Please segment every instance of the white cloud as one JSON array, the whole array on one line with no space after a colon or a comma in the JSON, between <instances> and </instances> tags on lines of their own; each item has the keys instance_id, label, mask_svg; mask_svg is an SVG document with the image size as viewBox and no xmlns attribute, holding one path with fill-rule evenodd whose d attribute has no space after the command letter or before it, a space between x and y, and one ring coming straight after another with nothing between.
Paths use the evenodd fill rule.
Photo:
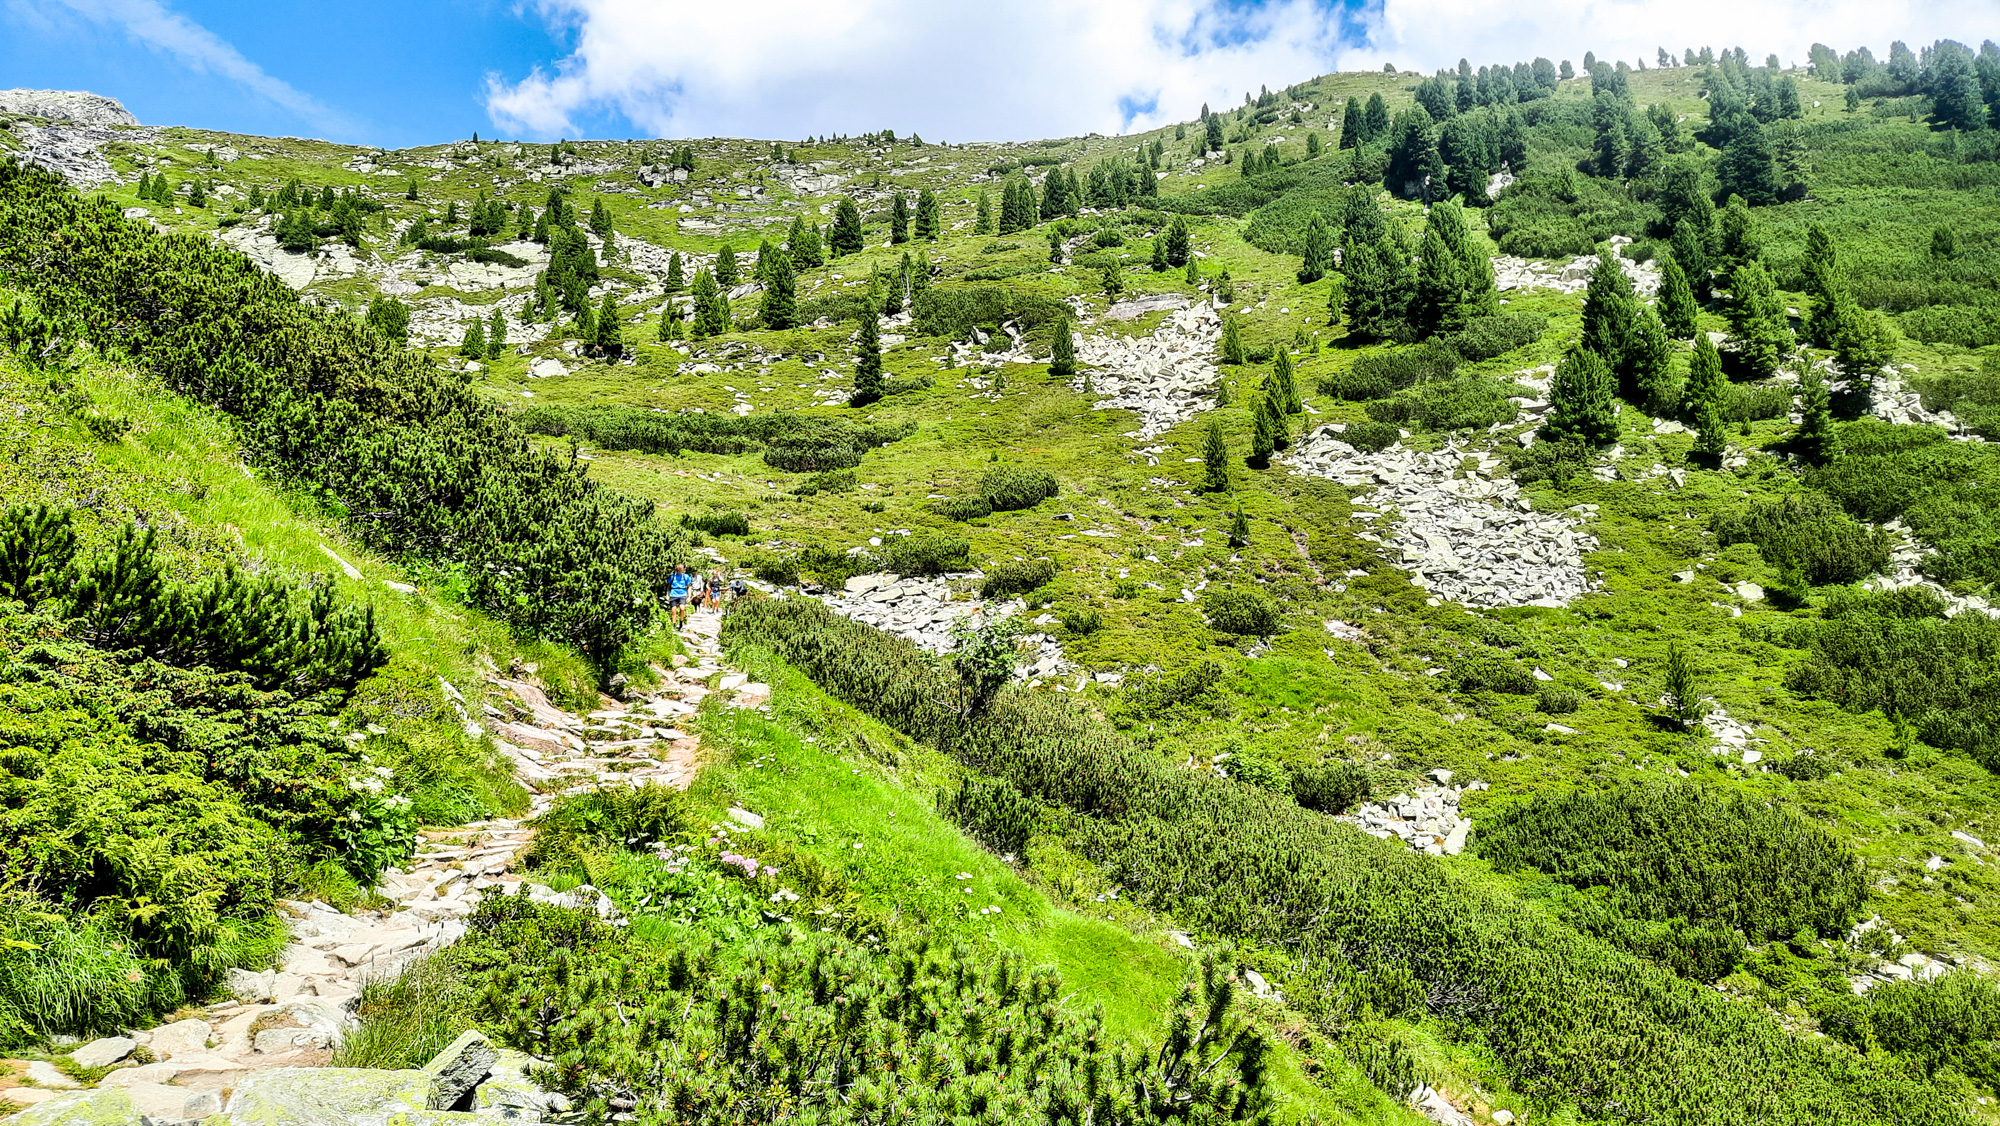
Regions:
<instances>
[{"instance_id":1,"label":"white cloud","mask_svg":"<svg viewBox=\"0 0 2000 1126\"><path fill-rule=\"evenodd\" d=\"M1339 17L1309 0L1283 0L1236 13L1220 0L1024 0L992 6L919 0L737 0L733 3L663 4L653 0L537 0L536 11L575 35L575 51L552 68L515 81L489 77L487 105L496 123L543 136L576 131L578 119L615 109L642 129L662 135L719 135L783 138L890 128L939 140L1038 137L1136 129L1192 116L1202 104L1232 105L1261 84L1294 81L1324 71L1338 46Z\"/></svg>"},{"instance_id":2,"label":"white cloud","mask_svg":"<svg viewBox=\"0 0 2000 1126\"><path fill-rule=\"evenodd\" d=\"M248 59L226 40L155 0L53 0L57 4L92 21L120 29L148 47L171 56L188 68L230 80L322 129L334 132L352 132L351 123L343 116L269 73Z\"/></svg>"},{"instance_id":3,"label":"white cloud","mask_svg":"<svg viewBox=\"0 0 2000 1126\"><path fill-rule=\"evenodd\" d=\"M496 124L536 135L575 134L601 113L616 112L653 135L785 138L890 128L938 140L1015 139L1140 130L1194 116L1202 103L1229 107L1263 83L1279 86L1334 69L1435 69L1469 56L1475 65L1546 57L1580 61L1585 51L1652 64L1657 47L1742 46L1760 61L1768 52L1801 63L1815 38L1845 50L1865 42L1881 57L1892 37L1925 44L1940 36L1975 37L2000 7L2000 0L1538 0L1369 0L1355 13L1323 0L1020 0L991 6L934 0L736 0L732 3L664 3L659 0L532 0L533 10L575 41L571 55L517 80L489 74L485 102Z\"/></svg>"},{"instance_id":4,"label":"white cloud","mask_svg":"<svg viewBox=\"0 0 2000 1126\"><path fill-rule=\"evenodd\" d=\"M1980 38L1994 33L1999 0L1566 0L1388 0L1368 22L1370 47L1348 52L1342 60L1346 69L1378 69L1384 62L1428 72L1466 58L1475 66L1542 57L1580 63L1586 50L1604 58L1655 65L1657 50L1663 47L1678 59L1687 47L1743 48L1756 63L1775 52L1786 65L1806 63L1810 44L1821 41L1843 52L1865 44L1882 60L1891 40L1903 39L1914 51L1940 38L1957 38L1977 46Z\"/></svg>"}]
</instances>

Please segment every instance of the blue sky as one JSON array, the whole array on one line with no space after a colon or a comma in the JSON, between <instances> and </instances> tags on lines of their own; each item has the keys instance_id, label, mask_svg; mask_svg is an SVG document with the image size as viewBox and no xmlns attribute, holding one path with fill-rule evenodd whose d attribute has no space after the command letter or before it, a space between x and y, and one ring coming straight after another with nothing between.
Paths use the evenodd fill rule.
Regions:
<instances>
[{"instance_id":1,"label":"blue sky","mask_svg":"<svg viewBox=\"0 0 2000 1126\"><path fill-rule=\"evenodd\" d=\"M348 0L343 4L288 5L221 0L0 0L0 86L89 90L121 99L142 121L403 147L470 136L742 136L785 139L890 128L936 140L1016 139L1141 129L1193 116L1203 102L1229 106L1264 82L1275 87L1333 69L1434 69L1471 54L1475 64L1598 55L1650 60L1657 46L1737 45L1801 62L1813 36L1844 49L1866 41L1881 55L1892 37L1917 45L1945 35L1974 42L1997 26L2000 0L1377 0L1010 0L1004 5L968 5L959 0L528 0Z\"/></svg>"}]
</instances>

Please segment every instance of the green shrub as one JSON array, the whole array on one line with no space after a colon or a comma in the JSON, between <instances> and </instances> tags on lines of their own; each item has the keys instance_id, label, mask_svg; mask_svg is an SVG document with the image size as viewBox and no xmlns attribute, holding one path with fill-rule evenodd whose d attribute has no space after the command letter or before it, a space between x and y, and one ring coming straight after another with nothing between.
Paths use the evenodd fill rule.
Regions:
<instances>
[{"instance_id":1,"label":"green shrub","mask_svg":"<svg viewBox=\"0 0 2000 1126\"><path fill-rule=\"evenodd\" d=\"M799 496L810 496L823 492L830 493L851 491L858 487L858 475L851 470L835 470L814 474L793 489L793 494Z\"/></svg>"},{"instance_id":2,"label":"green shrub","mask_svg":"<svg viewBox=\"0 0 2000 1126\"><path fill-rule=\"evenodd\" d=\"M1787 418L1793 404L1792 388L1785 386L1760 386L1732 384L1726 388L1723 410L1726 419L1738 423Z\"/></svg>"},{"instance_id":3,"label":"green shrub","mask_svg":"<svg viewBox=\"0 0 2000 1126\"><path fill-rule=\"evenodd\" d=\"M994 469L985 474L980 485L980 493L991 505L993 511L1012 511L1030 508L1057 495L1059 486L1054 474L1044 469L1033 469L1009 466Z\"/></svg>"},{"instance_id":4,"label":"green shrub","mask_svg":"<svg viewBox=\"0 0 2000 1126\"><path fill-rule=\"evenodd\" d=\"M1929 344L1947 343L1967 348L1977 348L2000 343L2000 305L1969 306L1957 305L1931 305L1902 312L1896 319L1905 336Z\"/></svg>"},{"instance_id":5,"label":"green shrub","mask_svg":"<svg viewBox=\"0 0 2000 1126\"><path fill-rule=\"evenodd\" d=\"M1990 441L2000 441L2000 356L1988 355L1978 372L1954 371L1932 374L1911 381L1920 392L1925 408L1931 410L1950 410L1966 428Z\"/></svg>"},{"instance_id":6,"label":"green shrub","mask_svg":"<svg viewBox=\"0 0 2000 1126\"><path fill-rule=\"evenodd\" d=\"M880 557L884 569L905 576L930 576L973 570L970 547L966 540L953 536L934 533L919 533L904 537L897 537L883 546Z\"/></svg>"},{"instance_id":7,"label":"green shrub","mask_svg":"<svg viewBox=\"0 0 2000 1126\"><path fill-rule=\"evenodd\" d=\"M1563 169L1553 173L1539 171L1523 176L1503 191L1494 206L1487 210L1488 229L1503 254L1529 258L1559 258L1592 254L1598 245L1616 233L1638 237L1659 215L1657 208L1635 202L1623 184ZM1581 148L1590 144L1587 122Z\"/></svg>"},{"instance_id":8,"label":"green shrub","mask_svg":"<svg viewBox=\"0 0 2000 1126\"><path fill-rule=\"evenodd\" d=\"M1844 934L1857 917L1867 891L1862 864L1849 846L1789 810L1773 808L1759 799L1685 783L1625 785L1602 791L1538 795L1485 821L1478 850L1503 871L1533 868L1577 889L1605 888L1611 904L1629 917L1657 921L1675 919L1738 930L1754 942L1788 938L1802 931L1830 937Z\"/></svg>"},{"instance_id":9,"label":"green shrub","mask_svg":"<svg viewBox=\"0 0 2000 1126\"><path fill-rule=\"evenodd\" d=\"M1290 766L1290 791L1295 801L1303 807L1330 815L1343 814L1372 795L1372 784L1364 771L1350 764L1329 761L1302 766Z\"/></svg>"},{"instance_id":10,"label":"green shrub","mask_svg":"<svg viewBox=\"0 0 2000 1126\"><path fill-rule=\"evenodd\" d=\"M1035 802L1021 793L1013 784L1003 779L967 777L954 789L941 791L938 799L939 813L999 854L1022 855L1039 822L1040 812Z\"/></svg>"},{"instance_id":11,"label":"green shrub","mask_svg":"<svg viewBox=\"0 0 2000 1126\"><path fill-rule=\"evenodd\" d=\"M1828 1034L1840 1038L1861 1051L1879 1043L1928 1078L1948 1068L1990 1089L2000 1088L2000 991L1991 980L1964 970L1927 981L1882 982L1863 997L1860 1022L1821 1022Z\"/></svg>"},{"instance_id":12,"label":"green shrub","mask_svg":"<svg viewBox=\"0 0 2000 1126\"><path fill-rule=\"evenodd\" d=\"M1371 419L1379 423L1439 430L1483 429L1515 418L1519 412L1510 399L1511 387L1492 380L1476 378L1457 378L1438 382L1422 383L1394 397L1369 402L1365 408Z\"/></svg>"},{"instance_id":13,"label":"green shrub","mask_svg":"<svg viewBox=\"0 0 2000 1126\"><path fill-rule=\"evenodd\" d=\"M965 724L951 703L950 674L936 657L802 600L770 599L746 605L724 619L725 643L758 643L789 661L833 695L1070 815L1063 820L1068 846L1097 865L1138 905L1171 912L1186 925L1270 945L1315 966L1349 966L1358 981L1407 975L1404 996L1450 1035L1481 1044L1526 1098L1573 1104L1582 1115L1636 1122L1692 1121L1688 1108L1756 1106L1765 1123L1900 1122L1907 1126L1944 1126L1961 1121L1955 1101L1895 1066L1787 1032L1764 1014L1590 938L1451 868L1267 794L1162 760L1064 699L1019 688L1004 689L981 717Z\"/></svg>"},{"instance_id":14,"label":"green shrub","mask_svg":"<svg viewBox=\"0 0 2000 1126\"><path fill-rule=\"evenodd\" d=\"M1085 636L1095 633L1103 627L1103 617L1102 612L1088 605L1064 606L1058 610L1058 619L1065 630L1076 636Z\"/></svg>"},{"instance_id":15,"label":"green shrub","mask_svg":"<svg viewBox=\"0 0 2000 1126\"><path fill-rule=\"evenodd\" d=\"M1795 625L1785 637L1790 644L1807 649L1807 659L1789 667L1785 682L1794 692L1826 699L1852 712L1880 711L1910 721L1918 737L1934 746L1966 752L1992 769L2000 769L2000 621L1973 612L1946 619L1943 599L1917 587L1879 594L1836 589L1829 599L1822 622Z\"/></svg>"},{"instance_id":16,"label":"green shrub","mask_svg":"<svg viewBox=\"0 0 2000 1126\"><path fill-rule=\"evenodd\" d=\"M1219 714L1227 705L1221 690L1223 666L1217 661L1205 657L1188 665L1177 673L1157 675L1127 684L1122 702L1126 716L1141 719L1173 719L1198 714Z\"/></svg>"},{"instance_id":17,"label":"green shrub","mask_svg":"<svg viewBox=\"0 0 2000 1126\"><path fill-rule=\"evenodd\" d=\"M681 519L682 526L694 529L710 535L730 535L741 536L750 534L750 526L746 516L739 512L708 512L697 514L684 514Z\"/></svg>"},{"instance_id":18,"label":"green shrub","mask_svg":"<svg viewBox=\"0 0 2000 1126\"><path fill-rule=\"evenodd\" d=\"M1365 452L1378 452L1388 448L1401 439L1401 428L1391 423L1372 420L1347 423L1345 430L1340 433L1340 439L1356 449Z\"/></svg>"},{"instance_id":19,"label":"green shrub","mask_svg":"<svg viewBox=\"0 0 2000 1126\"><path fill-rule=\"evenodd\" d=\"M1462 362L1459 354L1447 344L1434 341L1398 351L1370 353L1359 357L1348 371L1332 373L1318 382L1319 393L1350 401L1363 401L1381 398L1421 383L1450 379Z\"/></svg>"},{"instance_id":20,"label":"green shrub","mask_svg":"<svg viewBox=\"0 0 2000 1126\"><path fill-rule=\"evenodd\" d=\"M1032 559L1023 561L1007 560L996 562L987 569L981 583L981 596L988 599L1003 598L1026 594L1053 581L1056 574L1055 563L1046 559Z\"/></svg>"},{"instance_id":21,"label":"green shrub","mask_svg":"<svg viewBox=\"0 0 2000 1126\"><path fill-rule=\"evenodd\" d=\"M985 496L946 498L934 502L932 506L937 513L947 519L962 522L978 519L991 515L995 508Z\"/></svg>"},{"instance_id":22,"label":"green shrub","mask_svg":"<svg viewBox=\"0 0 2000 1126\"><path fill-rule=\"evenodd\" d=\"M1581 695L1574 690L1557 687L1551 684L1544 684L1536 691L1537 701L1537 710L1544 714L1553 715L1565 715L1574 713L1581 705Z\"/></svg>"},{"instance_id":23,"label":"green shrub","mask_svg":"<svg viewBox=\"0 0 2000 1126\"><path fill-rule=\"evenodd\" d=\"M1457 688L1464 692L1487 691L1526 696L1538 694L1539 685L1528 668L1505 654L1474 649L1455 654L1447 662L1450 675Z\"/></svg>"},{"instance_id":24,"label":"green shrub","mask_svg":"<svg viewBox=\"0 0 2000 1126\"><path fill-rule=\"evenodd\" d=\"M1548 320L1543 314L1510 312L1475 317L1460 331L1448 339L1450 347L1467 361L1478 362L1494 358L1532 343L1546 331Z\"/></svg>"},{"instance_id":25,"label":"green shrub","mask_svg":"<svg viewBox=\"0 0 2000 1126\"><path fill-rule=\"evenodd\" d=\"M1719 544L1754 543L1765 561L1775 566L1798 566L1813 585L1850 583L1887 569L1890 557L1889 536L1879 529L1863 527L1824 494L1804 491L1715 516L1712 528Z\"/></svg>"},{"instance_id":26,"label":"green shrub","mask_svg":"<svg viewBox=\"0 0 2000 1126\"><path fill-rule=\"evenodd\" d=\"M232 248L155 232L102 198L85 200L51 171L9 160L0 163L0 267L12 287L33 293L41 309L63 309L63 332L152 373L167 387L229 413L251 462L263 465L346 516L353 532L372 545L456 569L467 576L469 599L526 634L568 642L600 660L609 659L653 621L659 585L682 549L678 535L652 518L652 507L601 487L581 463L537 446L465 379L437 368L428 355L402 348L349 312L305 299Z\"/></svg>"},{"instance_id":27,"label":"green shrub","mask_svg":"<svg viewBox=\"0 0 2000 1126\"><path fill-rule=\"evenodd\" d=\"M1281 632L1281 611L1276 601L1259 589L1232 587L1212 587L1202 594L1201 604L1211 627L1221 632L1240 636L1265 637Z\"/></svg>"},{"instance_id":28,"label":"green shrub","mask_svg":"<svg viewBox=\"0 0 2000 1126\"><path fill-rule=\"evenodd\" d=\"M1053 298L1002 287L990 286L964 288L938 286L926 290L916 298L913 308L912 330L921 335L950 338L966 337L974 327L996 328L1005 321L1014 321L1024 330L1064 321L1072 315L1068 306Z\"/></svg>"},{"instance_id":29,"label":"green shrub","mask_svg":"<svg viewBox=\"0 0 2000 1126\"><path fill-rule=\"evenodd\" d=\"M578 849L625 849L643 851L656 843L668 841L696 826L696 815L686 794L672 787L649 782L641 786L609 786L558 798L555 804L530 822L537 832L523 859L532 866L560 865L568 861Z\"/></svg>"}]
</instances>

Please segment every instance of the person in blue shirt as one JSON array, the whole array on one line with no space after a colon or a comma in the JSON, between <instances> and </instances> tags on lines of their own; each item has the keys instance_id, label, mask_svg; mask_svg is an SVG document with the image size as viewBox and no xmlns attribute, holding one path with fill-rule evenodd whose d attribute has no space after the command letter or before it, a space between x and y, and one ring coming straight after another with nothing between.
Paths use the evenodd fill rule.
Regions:
<instances>
[{"instance_id":1,"label":"person in blue shirt","mask_svg":"<svg viewBox=\"0 0 2000 1126\"><path fill-rule=\"evenodd\" d=\"M669 594L670 616L676 629L683 625L687 617L691 584L691 578L683 564L676 564L669 582Z\"/></svg>"}]
</instances>

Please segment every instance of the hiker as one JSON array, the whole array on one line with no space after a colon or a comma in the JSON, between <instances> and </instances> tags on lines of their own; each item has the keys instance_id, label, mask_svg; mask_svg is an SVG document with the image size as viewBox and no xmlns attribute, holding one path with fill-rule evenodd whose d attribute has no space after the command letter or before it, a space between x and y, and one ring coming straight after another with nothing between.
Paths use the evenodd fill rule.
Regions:
<instances>
[{"instance_id":1,"label":"hiker","mask_svg":"<svg viewBox=\"0 0 2000 1126\"><path fill-rule=\"evenodd\" d=\"M670 617L676 630L685 623L691 590L691 578L684 564L676 563L669 581L669 597Z\"/></svg>"},{"instance_id":2,"label":"hiker","mask_svg":"<svg viewBox=\"0 0 2000 1126\"><path fill-rule=\"evenodd\" d=\"M706 586L707 606L713 610L719 610L722 604L725 585L719 568L713 568L709 574Z\"/></svg>"}]
</instances>

